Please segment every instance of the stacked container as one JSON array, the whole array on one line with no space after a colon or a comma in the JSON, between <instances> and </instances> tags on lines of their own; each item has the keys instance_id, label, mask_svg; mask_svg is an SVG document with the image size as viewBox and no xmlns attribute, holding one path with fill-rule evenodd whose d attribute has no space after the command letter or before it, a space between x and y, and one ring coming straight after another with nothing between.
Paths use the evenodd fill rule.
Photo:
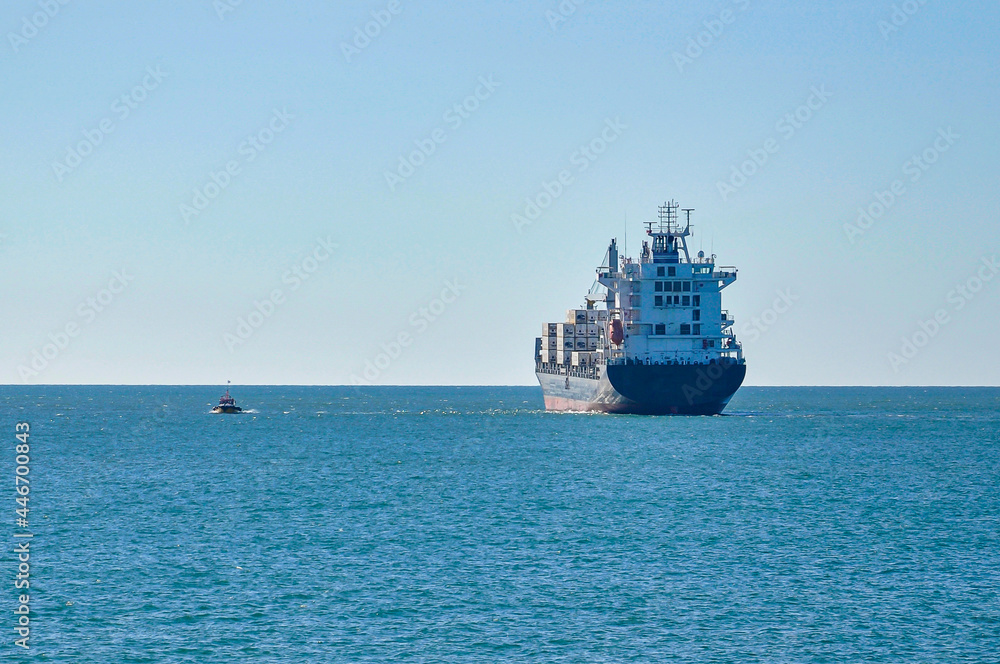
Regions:
<instances>
[{"instance_id":1,"label":"stacked container","mask_svg":"<svg viewBox=\"0 0 1000 664\"><path fill-rule=\"evenodd\" d=\"M600 344L601 331L608 319L608 311L592 309L567 309L566 323L544 323L539 356L540 361L547 364L561 364L575 366L590 366L595 362L596 354Z\"/></svg>"},{"instance_id":2,"label":"stacked container","mask_svg":"<svg viewBox=\"0 0 1000 664\"><path fill-rule=\"evenodd\" d=\"M555 335L563 337L576 335L576 325L568 323L559 323L555 324L549 324L555 326Z\"/></svg>"}]
</instances>

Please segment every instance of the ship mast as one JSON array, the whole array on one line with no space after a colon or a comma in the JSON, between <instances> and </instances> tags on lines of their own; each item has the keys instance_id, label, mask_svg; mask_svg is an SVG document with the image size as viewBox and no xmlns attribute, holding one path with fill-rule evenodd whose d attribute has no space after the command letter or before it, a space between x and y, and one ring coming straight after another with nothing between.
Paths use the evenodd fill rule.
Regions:
<instances>
[{"instance_id":1,"label":"ship mast","mask_svg":"<svg viewBox=\"0 0 1000 664\"><path fill-rule=\"evenodd\" d=\"M693 209L685 209L687 219L685 228L681 228L678 219L679 202L672 200L658 206L658 226L655 231L653 227L657 222L645 222L647 235L652 238L652 263L681 263L679 251L683 252L684 262L690 262L690 258L686 238L691 235L691 226L690 215Z\"/></svg>"}]
</instances>

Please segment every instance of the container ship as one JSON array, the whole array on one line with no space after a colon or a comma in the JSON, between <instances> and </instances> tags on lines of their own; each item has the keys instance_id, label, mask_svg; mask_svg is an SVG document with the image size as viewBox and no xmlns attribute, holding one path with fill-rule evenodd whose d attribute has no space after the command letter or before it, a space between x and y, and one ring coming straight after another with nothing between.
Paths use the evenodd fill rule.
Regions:
<instances>
[{"instance_id":1,"label":"container ship","mask_svg":"<svg viewBox=\"0 0 1000 664\"><path fill-rule=\"evenodd\" d=\"M691 235L691 209L684 209L686 216L684 227L678 220L679 204L671 200L658 208L658 221L645 223L647 239L643 241L638 262L619 254L616 239L611 240L603 265L597 268L597 279L584 301L584 309L568 309L565 322L547 323L536 341L536 373L548 411L594 411L612 413L660 415L671 414L712 415L721 413L744 380L746 369L742 348L733 331L734 319L722 306L721 291L737 279L736 267L716 267L715 254L707 258L702 250L692 259L686 241Z\"/></svg>"}]
</instances>

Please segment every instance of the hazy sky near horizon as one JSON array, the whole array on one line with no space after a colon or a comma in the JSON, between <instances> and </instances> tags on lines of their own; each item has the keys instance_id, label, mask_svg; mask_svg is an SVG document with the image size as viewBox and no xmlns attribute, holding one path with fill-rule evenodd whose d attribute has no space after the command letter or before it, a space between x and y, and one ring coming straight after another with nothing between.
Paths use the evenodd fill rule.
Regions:
<instances>
[{"instance_id":1,"label":"hazy sky near horizon","mask_svg":"<svg viewBox=\"0 0 1000 664\"><path fill-rule=\"evenodd\" d=\"M813 3L747 0L680 2L260 2L97 3L13 0L2 9L0 212L0 383L338 384L359 376L375 384L532 384L534 336L583 300L611 237L637 251L642 225L666 198L695 209L693 246L739 268L739 280L723 293L747 355L749 385L999 385L1000 355L978 343L994 337L1000 320L998 150L1000 146L1000 6L985 2L892 1Z\"/></svg>"}]
</instances>

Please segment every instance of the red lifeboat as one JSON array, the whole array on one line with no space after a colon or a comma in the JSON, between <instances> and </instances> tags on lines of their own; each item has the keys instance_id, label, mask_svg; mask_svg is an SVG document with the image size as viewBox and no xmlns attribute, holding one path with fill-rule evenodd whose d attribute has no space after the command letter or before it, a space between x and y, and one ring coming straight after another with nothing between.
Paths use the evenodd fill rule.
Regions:
<instances>
[{"instance_id":1,"label":"red lifeboat","mask_svg":"<svg viewBox=\"0 0 1000 664\"><path fill-rule=\"evenodd\" d=\"M612 344L619 345L623 342L624 337L623 330L623 322L619 319L610 320L610 339Z\"/></svg>"}]
</instances>

